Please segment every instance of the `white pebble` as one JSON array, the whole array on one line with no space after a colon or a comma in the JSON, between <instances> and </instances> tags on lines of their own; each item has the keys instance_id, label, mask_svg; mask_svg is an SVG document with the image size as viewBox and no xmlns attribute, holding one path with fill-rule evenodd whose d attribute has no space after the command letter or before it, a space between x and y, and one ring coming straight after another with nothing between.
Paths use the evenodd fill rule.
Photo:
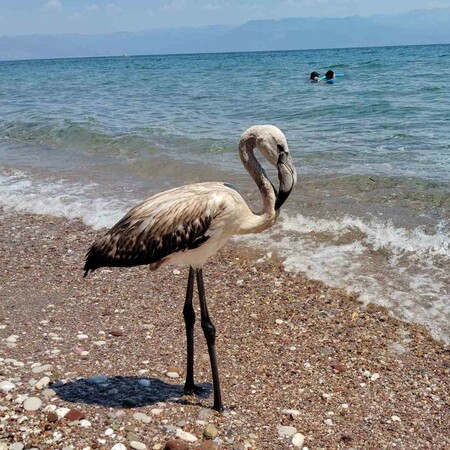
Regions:
<instances>
[{"instance_id":1,"label":"white pebble","mask_svg":"<svg viewBox=\"0 0 450 450\"><path fill-rule=\"evenodd\" d=\"M33 386L37 389L40 390L41 390L45 388L49 385L50 381L50 378L46 376L42 378Z\"/></svg>"},{"instance_id":2,"label":"white pebble","mask_svg":"<svg viewBox=\"0 0 450 450\"><path fill-rule=\"evenodd\" d=\"M151 408L151 413L154 415L160 415L163 411L162 409L158 408L153 408L152 410Z\"/></svg>"},{"instance_id":3,"label":"white pebble","mask_svg":"<svg viewBox=\"0 0 450 450\"><path fill-rule=\"evenodd\" d=\"M293 437L292 438L292 445L293 443L294 447L301 448L303 445L305 438L305 437L303 434L299 433L295 433Z\"/></svg>"},{"instance_id":4,"label":"white pebble","mask_svg":"<svg viewBox=\"0 0 450 450\"><path fill-rule=\"evenodd\" d=\"M85 334L79 334L78 336L77 334L77 339L80 340L85 340L89 339L89 336Z\"/></svg>"},{"instance_id":5,"label":"white pebble","mask_svg":"<svg viewBox=\"0 0 450 450\"><path fill-rule=\"evenodd\" d=\"M4 392L8 392L16 387L12 382L7 381L4 381L0 382L0 390Z\"/></svg>"},{"instance_id":6,"label":"white pebble","mask_svg":"<svg viewBox=\"0 0 450 450\"><path fill-rule=\"evenodd\" d=\"M18 338L20 337L16 335L12 335L7 338L6 337L6 342L12 343L16 343Z\"/></svg>"},{"instance_id":7,"label":"white pebble","mask_svg":"<svg viewBox=\"0 0 450 450\"><path fill-rule=\"evenodd\" d=\"M297 433L297 429L296 428L292 426L288 426L278 425L277 428L278 433L280 437L285 437L289 438L293 436Z\"/></svg>"},{"instance_id":8,"label":"white pebble","mask_svg":"<svg viewBox=\"0 0 450 450\"><path fill-rule=\"evenodd\" d=\"M375 374L372 374L370 378L372 380L370 381L375 381L381 376L377 373L373 373Z\"/></svg>"},{"instance_id":9,"label":"white pebble","mask_svg":"<svg viewBox=\"0 0 450 450\"><path fill-rule=\"evenodd\" d=\"M114 445L111 449L112 450L127 450L125 445L121 443L118 443Z\"/></svg>"},{"instance_id":10,"label":"white pebble","mask_svg":"<svg viewBox=\"0 0 450 450\"><path fill-rule=\"evenodd\" d=\"M91 427L91 422L85 419L84 419L79 422L79 426L86 428Z\"/></svg>"},{"instance_id":11,"label":"white pebble","mask_svg":"<svg viewBox=\"0 0 450 450\"><path fill-rule=\"evenodd\" d=\"M37 397L30 397L25 400L23 404L24 409L28 411L35 411L39 409L42 405L42 400L41 400Z\"/></svg>"},{"instance_id":12,"label":"white pebble","mask_svg":"<svg viewBox=\"0 0 450 450\"><path fill-rule=\"evenodd\" d=\"M181 273L181 271L177 269L174 269L172 273L175 275L180 275Z\"/></svg>"},{"instance_id":13,"label":"white pebble","mask_svg":"<svg viewBox=\"0 0 450 450\"><path fill-rule=\"evenodd\" d=\"M392 416L391 417L392 421L396 422L400 422L401 420L399 416L394 415Z\"/></svg>"},{"instance_id":14,"label":"white pebble","mask_svg":"<svg viewBox=\"0 0 450 450\"><path fill-rule=\"evenodd\" d=\"M283 324L283 320L281 319L276 319L275 322L280 325Z\"/></svg>"},{"instance_id":15,"label":"white pebble","mask_svg":"<svg viewBox=\"0 0 450 450\"><path fill-rule=\"evenodd\" d=\"M131 441L130 443L130 447L136 450L146 450L147 448L146 444L136 441Z\"/></svg>"},{"instance_id":16,"label":"white pebble","mask_svg":"<svg viewBox=\"0 0 450 450\"><path fill-rule=\"evenodd\" d=\"M134 419L144 423L150 423L151 420L149 416L143 413L137 412L138 413L134 413L133 416Z\"/></svg>"},{"instance_id":17,"label":"white pebble","mask_svg":"<svg viewBox=\"0 0 450 450\"><path fill-rule=\"evenodd\" d=\"M333 423L331 419L325 419L324 422L326 425L331 426L333 425Z\"/></svg>"},{"instance_id":18,"label":"white pebble","mask_svg":"<svg viewBox=\"0 0 450 450\"><path fill-rule=\"evenodd\" d=\"M183 429L177 428L176 433L176 437L177 437L187 442L195 442L199 439L197 437L192 434L182 430Z\"/></svg>"},{"instance_id":19,"label":"white pebble","mask_svg":"<svg viewBox=\"0 0 450 450\"><path fill-rule=\"evenodd\" d=\"M114 430L112 428L107 428L109 429L106 429L104 434L106 435L104 436L112 436L110 435L114 434Z\"/></svg>"},{"instance_id":20,"label":"white pebble","mask_svg":"<svg viewBox=\"0 0 450 450\"><path fill-rule=\"evenodd\" d=\"M281 412L282 414L291 416L295 418L299 416L300 415L300 411L293 409L283 409Z\"/></svg>"},{"instance_id":21,"label":"white pebble","mask_svg":"<svg viewBox=\"0 0 450 450\"><path fill-rule=\"evenodd\" d=\"M61 408L56 409L55 413L57 414L60 419L65 417L65 416L70 410L70 409L65 407L61 407Z\"/></svg>"},{"instance_id":22,"label":"white pebble","mask_svg":"<svg viewBox=\"0 0 450 450\"><path fill-rule=\"evenodd\" d=\"M166 375L167 377L172 378L178 378L181 376L176 372L167 372Z\"/></svg>"}]
</instances>

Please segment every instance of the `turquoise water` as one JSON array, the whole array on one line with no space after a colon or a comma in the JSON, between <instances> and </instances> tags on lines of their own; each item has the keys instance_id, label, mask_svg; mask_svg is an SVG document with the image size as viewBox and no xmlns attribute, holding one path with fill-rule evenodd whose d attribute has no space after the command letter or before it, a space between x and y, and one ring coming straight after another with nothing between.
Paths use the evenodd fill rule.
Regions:
<instances>
[{"instance_id":1,"label":"turquoise water","mask_svg":"<svg viewBox=\"0 0 450 450\"><path fill-rule=\"evenodd\" d=\"M248 126L259 123L272 123L284 130L298 169L299 185L284 209L281 224L262 236L248 238L255 245L268 245L282 254L287 269L362 293L360 298L387 306L399 317L428 324L436 336L450 341L449 271L450 165L450 92L444 69L450 66L450 45L428 46L221 54L101 58L0 62L0 204L11 208L80 218L95 227L111 225L131 204L159 190L185 183L208 180L227 180L249 194L248 201L257 206L258 197L236 154L238 138ZM312 69L323 73L329 68L346 74L333 85L307 83Z\"/></svg>"}]
</instances>

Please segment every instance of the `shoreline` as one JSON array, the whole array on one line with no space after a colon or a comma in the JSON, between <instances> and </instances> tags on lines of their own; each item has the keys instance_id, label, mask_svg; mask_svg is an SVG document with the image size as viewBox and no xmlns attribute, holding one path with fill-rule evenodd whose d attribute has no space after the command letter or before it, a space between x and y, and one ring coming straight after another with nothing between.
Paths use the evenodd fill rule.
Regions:
<instances>
[{"instance_id":1,"label":"shoreline","mask_svg":"<svg viewBox=\"0 0 450 450\"><path fill-rule=\"evenodd\" d=\"M179 387L184 383L185 347L182 311L187 271L168 266L151 273L146 267L99 270L83 281L82 268L85 253L97 234L79 221L0 210L1 268L5 280L0 287L0 382L9 381L15 387L0 394L5 409L0 409L0 444L24 443L41 448L110 448L119 441L126 444L130 432L149 448L161 449L179 428L199 439L188 448L216 448L201 438L206 425L213 424L218 432L218 448L293 449L292 437L280 437L278 426L291 426L304 436L307 449L373 449L450 448L450 433L445 423L450 411L450 353L447 345L433 339L424 326L395 320L384 308L360 303L356 296L284 270L276 257L257 262L264 254L241 243L230 243L205 266L205 286L212 319L217 329L217 351L225 406L230 408L223 416L209 411L213 396L203 399L178 396ZM196 353L195 372L197 382L212 383L202 329L197 321L195 332ZM81 409L90 426L61 418L49 425L47 405ZM164 397L162 388L147 395L143 386L135 393L137 403L127 402L134 378L162 381L173 395ZM35 413L23 410L23 395L40 398L44 403ZM47 372L54 392L48 397L29 380L39 381ZM171 367L179 368L180 379L171 379L165 375ZM109 404L103 393L106 384L115 391ZM99 384L86 381L95 375L108 377ZM132 415L143 412L149 420L143 423ZM49 365L41 374L32 370ZM59 388L51 382L66 380ZM67 388L76 385L68 396ZM104 435L110 427L114 433Z\"/></svg>"}]
</instances>

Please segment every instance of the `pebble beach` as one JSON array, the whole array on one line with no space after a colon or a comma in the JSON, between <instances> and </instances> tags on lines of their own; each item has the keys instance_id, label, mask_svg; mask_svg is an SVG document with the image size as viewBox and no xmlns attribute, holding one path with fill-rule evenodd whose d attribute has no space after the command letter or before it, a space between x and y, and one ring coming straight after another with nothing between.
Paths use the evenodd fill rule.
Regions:
<instances>
[{"instance_id":1,"label":"pebble beach","mask_svg":"<svg viewBox=\"0 0 450 450\"><path fill-rule=\"evenodd\" d=\"M397 320L381 307L362 304L356 296L284 270L278 257L232 242L203 268L210 312L217 329L217 347L225 410L222 415L212 410L211 374L205 341L197 321L195 370L196 382L204 388L201 396L183 396L186 349L182 311L188 270L169 266L152 273L146 267L99 270L86 279L81 278L85 252L98 234L78 221L2 210L0 224L2 282L0 288L0 450L48 449L119 450L136 449L298 449L307 450L342 449L450 449L450 351L447 345L432 339L426 327Z\"/></svg>"}]
</instances>

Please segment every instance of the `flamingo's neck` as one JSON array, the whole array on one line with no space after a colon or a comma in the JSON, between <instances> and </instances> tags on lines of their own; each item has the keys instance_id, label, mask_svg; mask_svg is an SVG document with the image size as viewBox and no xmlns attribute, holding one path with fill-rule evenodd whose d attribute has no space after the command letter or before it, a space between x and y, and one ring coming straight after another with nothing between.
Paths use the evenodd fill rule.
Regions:
<instances>
[{"instance_id":1,"label":"flamingo's neck","mask_svg":"<svg viewBox=\"0 0 450 450\"><path fill-rule=\"evenodd\" d=\"M243 234L260 232L274 224L278 215L275 210L276 194L275 188L270 181L267 176L264 169L254 155L254 149L256 145L256 136L252 134L243 136L239 144L239 152L242 163L259 188L262 198L263 204L263 208L261 212L253 215L242 229Z\"/></svg>"}]
</instances>

